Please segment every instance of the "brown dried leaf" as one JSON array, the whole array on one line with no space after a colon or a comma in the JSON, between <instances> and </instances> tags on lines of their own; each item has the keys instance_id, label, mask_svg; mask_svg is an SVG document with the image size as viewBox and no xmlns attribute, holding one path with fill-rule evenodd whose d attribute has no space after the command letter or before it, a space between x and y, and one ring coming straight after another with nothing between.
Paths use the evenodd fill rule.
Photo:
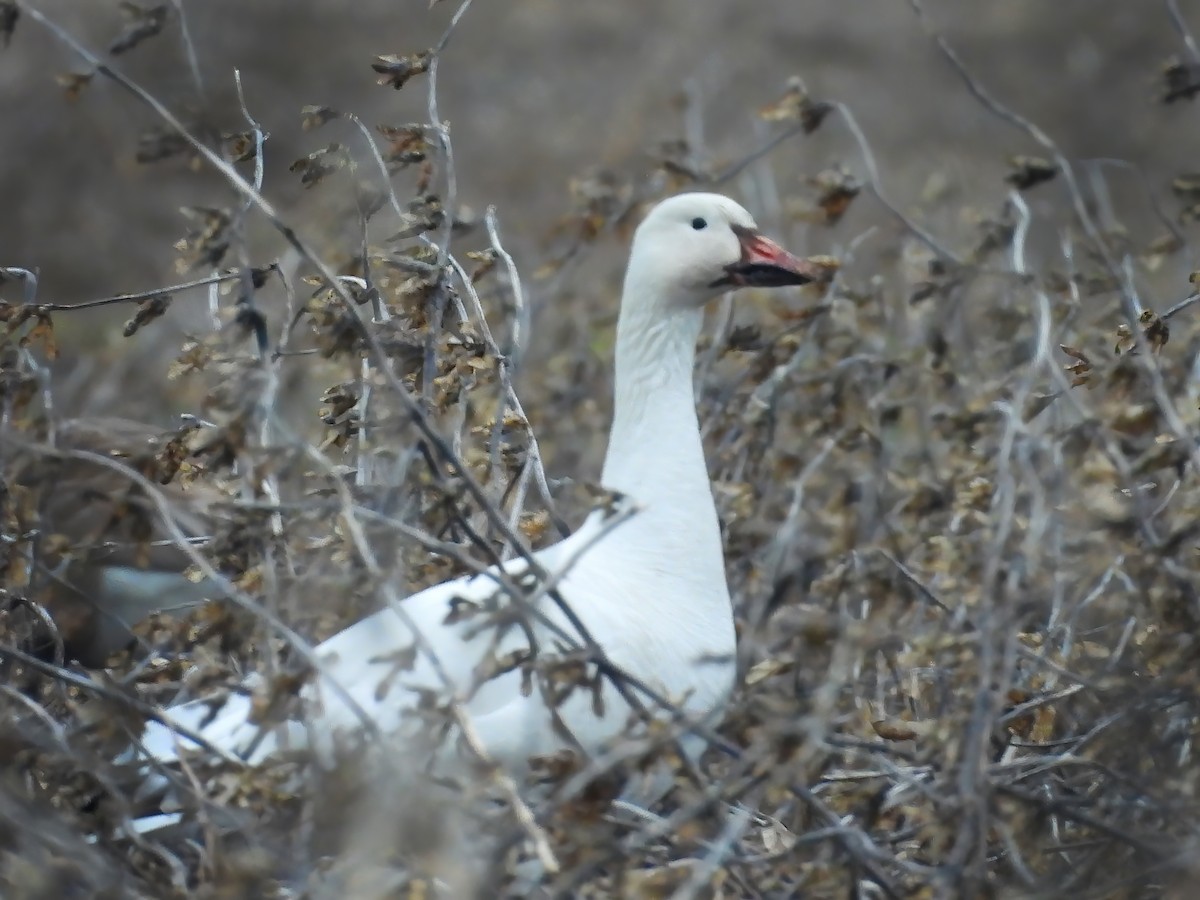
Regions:
<instances>
[{"instance_id":1,"label":"brown dried leaf","mask_svg":"<svg viewBox=\"0 0 1200 900\"><path fill-rule=\"evenodd\" d=\"M218 266L229 248L232 236L230 232L231 218L229 212L224 209L201 207L182 207L181 212L195 224L192 230L173 246L181 255L176 267L183 271Z\"/></svg>"},{"instance_id":2,"label":"brown dried leaf","mask_svg":"<svg viewBox=\"0 0 1200 900\"><path fill-rule=\"evenodd\" d=\"M493 248L481 251L469 251L465 254L467 258L479 263L471 273L471 283L476 284L494 268L499 256Z\"/></svg>"},{"instance_id":3,"label":"brown dried leaf","mask_svg":"<svg viewBox=\"0 0 1200 900\"><path fill-rule=\"evenodd\" d=\"M165 314L168 309L172 298L169 294L164 293L155 295L139 302L136 313L124 325L123 334L126 338L133 336L143 326Z\"/></svg>"},{"instance_id":4,"label":"brown dried leaf","mask_svg":"<svg viewBox=\"0 0 1200 900\"><path fill-rule=\"evenodd\" d=\"M445 215L440 199L436 195L429 194L415 198L409 203L400 220L400 229L384 240L390 242L403 241L438 228L443 224Z\"/></svg>"},{"instance_id":5,"label":"brown dried leaf","mask_svg":"<svg viewBox=\"0 0 1200 900\"><path fill-rule=\"evenodd\" d=\"M158 470L157 479L160 484L168 484L174 479L191 454L190 440L200 429L200 424L190 423L181 428L171 439L164 444L155 459Z\"/></svg>"},{"instance_id":6,"label":"brown dried leaf","mask_svg":"<svg viewBox=\"0 0 1200 900\"><path fill-rule=\"evenodd\" d=\"M346 382L329 387L320 398L325 405L318 410L318 417L327 424L332 424L355 406L359 400L357 386L351 382Z\"/></svg>"},{"instance_id":7,"label":"brown dried leaf","mask_svg":"<svg viewBox=\"0 0 1200 900\"><path fill-rule=\"evenodd\" d=\"M833 109L833 105L820 101L815 101L809 96L801 78L794 77L789 80L785 94L776 102L760 108L759 116L766 121L774 122L797 121L801 123L804 133L810 134L820 127L823 121Z\"/></svg>"},{"instance_id":8,"label":"brown dried leaf","mask_svg":"<svg viewBox=\"0 0 1200 900\"><path fill-rule=\"evenodd\" d=\"M154 6L144 7L126 0L120 3L121 10L127 21L126 26L109 46L109 52L114 55L119 55L133 49L146 40L160 33L166 22L169 12L169 4L161 3Z\"/></svg>"},{"instance_id":9,"label":"brown dried leaf","mask_svg":"<svg viewBox=\"0 0 1200 900\"><path fill-rule=\"evenodd\" d=\"M33 318L36 322L33 328L20 339L20 346L27 347L35 343L40 343L47 359L52 360L57 359L58 351L53 325L49 312L40 309L30 310L29 318Z\"/></svg>"},{"instance_id":10,"label":"brown dried leaf","mask_svg":"<svg viewBox=\"0 0 1200 900\"><path fill-rule=\"evenodd\" d=\"M184 345L181 353L168 367L167 374L168 380L175 380L184 375L204 370L213 357L213 348L197 340L188 340Z\"/></svg>"},{"instance_id":11,"label":"brown dried leaf","mask_svg":"<svg viewBox=\"0 0 1200 900\"><path fill-rule=\"evenodd\" d=\"M1168 341L1170 336L1170 330L1168 324L1156 313L1152 310L1146 309L1139 316L1139 323L1144 337L1149 344L1152 352L1157 354ZM1125 354L1136 349L1137 341L1130 326L1123 323L1117 327L1117 340L1113 350L1117 354Z\"/></svg>"},{"instance_id":12,"label":"brown dried leaf","mask_svg":"<svg viewBox=\"0 0 1200 900\"><path fill-rule=\"evenodd\" d=\"M376 82L382 86L390 86L399 91L412 77L427 72L433 57L432 51L427 50L405 56L395 55L387 55L377 56L372 64L372 69L381 76Z\"/></svg>"},{"instance_id":13,"label":"brown dried leaf","mask_svg":"<svg viewBox=\"0 0 1200 900\"><path fill-rule=\"evenodd\" d=\"M1057 163L1038 157L1018 155L1009 158L1010 170L1005 177L1006 182L1023 191L1053 179L1058 173Z\"/></svg>"},{"instance_id":14,"label":"brown dried leaf","mask_svg":"<svg viewBox=\"0 0 1200 900\"><path fill-rule=\"evenodd\" d=\"M1037 393L1031 394L1023 410L1023 421L1028 422L1035 418L1055 401L1061 395L1058 391L1051 393Z\"/></svg>"},{"instance_id":15,"label":"brown dried leaf","mask_svg":"<svg viewBox=\"0 0 1200 900\"><path fill-rule=\"evenodd\" d=\"M91 72L84 73L76 72L69 72L56 76L57 83L64 89L67 100L73 102L79 99L82 92L91 82L95 73Z\"/></svg>"},{"instance_id":16,"label":"brown dried leaf","mask_svg":"<svg viewBox=\"0 0 1200 900\"><path fill-rule=\"evenodd\" d=\"M815 220L829 226L835 225L841 219L852 202L861 193L861 185L847 169L839 165L823 171L807 179L808 184L817 190L816 206L819 212L814 215L802 215L802 218Z\"/></svg>"},{"instance_id":17,"label":"brown dried leaf","mask_svg":"<svg viewBox=\"0 0 1200 900\"><path fill-rule=\"evenodd\" d=\"M331 107L318 105L306 105L301 108L301 126L304 131L315 130L342 115Z\"/></svg>"},{"instance_id":18,"label":"brown dried leaf","mask_svg":"<svg viewBox=\"0 0 1200 900\"><path fill-rule=\"evenodd\" d=\"M410 165L426 162L429 148L427 126L418 123L401 126L378 125L377 129L388 142L388 147L383 152L383 159L388 163L390 171L397 171Z\"/></svg>"},{"instance_id":19,"label":"brown dried leaf","mask_svg":"<svg viewBox=\"0 0 1200 900\"><path fill-rule=\"evenodd\" d=\"M796 665L795 660L775 658L773 657L762 660L750 668L745 677L746 686L752 686L778 675L794 670Z\"/></svg>"},{"instance_id":20,"label":"brown dried leaf","mask_svg":"<svg viewBox=\"0 0 1200 900\"><path fill-rule=\"evenodd\" d=\"M911 721L895 717L880 719L871 720L871 727L877 735L885 740L892 741L902 741L913 740L926 734L931 730L932 724L928 722Z\"/></svg>"},{"instance_id":21,"label":"brown dried leaf","mask_svg":"<svg viewBox=\"0 0 1200 900\"><path fill-rule=\"evenodd\" d=\"M289 171L300 175L301 182L306 188L310 188L319 183L330 174L343 168L347 165L348 159L343 146L335 142L323 149L314 152L293 162L289 167Z\"/></svg>"},{"instance_id":22,"label":"brown dried leaf","mask_svg":"<svg viewBox=\"0 0 1200 900\"><path fill-rule=\"evenodd\" d=\"M1139 315L1139 323L1143 329L1143 333L1150 344L1153 352L1158 353L1168 342L1170 335L1170 329L1166 322L1156 313L1152 310L1146 309Z\"/></svg>"},{"instance_id":23,"label":"brown dried leaf","mask_svg":"<svg viewBox=\"0 0 1200 900\"><path fill-rule=\"evenodd\" d=\"M258 151L258 139L254 131L244 131L233 133L227 133L222 136L231 158L235 162L247 161L255 158Z\"/></svg>"},{"instance_id":24,"label":"brown dried leaf","mask_svg":"<svg viewBox=\"0 0 1200 900\"><path fill-rule=\"evenodd\" d=\"M1071 346L1060 344L1060 349L1068 356L1072 358L1075 362L1065 365L1064 370L1074 376L1071 381L1072 387L1088 384L1091 379L1092 369L1092 364L1088 356L1083 351Z\"/></svg>"}]
</instances>

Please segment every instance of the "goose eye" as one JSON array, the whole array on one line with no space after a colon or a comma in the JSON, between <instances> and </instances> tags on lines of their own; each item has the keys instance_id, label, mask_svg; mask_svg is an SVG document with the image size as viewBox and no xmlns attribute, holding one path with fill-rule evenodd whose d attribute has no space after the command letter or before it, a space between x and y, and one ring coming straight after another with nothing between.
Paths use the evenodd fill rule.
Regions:
<instances>
[{"instance_id":1,"label":"goose eye","mask_svg":"<svg viewBox=\"0 0 1200 900\"><path fill-rule=\"evenodd\" d=\"M707 226L707 221L701 217L695 217L691 223L691 227L695 230L704 230Z\"/></svg>"}]
</instances>

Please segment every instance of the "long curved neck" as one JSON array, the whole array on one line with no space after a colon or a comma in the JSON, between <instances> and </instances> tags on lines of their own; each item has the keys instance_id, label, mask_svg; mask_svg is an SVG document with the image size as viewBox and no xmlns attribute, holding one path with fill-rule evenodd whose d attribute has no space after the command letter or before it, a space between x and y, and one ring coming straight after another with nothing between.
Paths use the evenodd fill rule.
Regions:
<instances>
[{"instance_id":1,"label":"long curved neck","mask_svg":"<svg viewBox=\"0 0 1200 900\"><path fill-rule=\"evenodd\" d=\"M628 526L632 536L651 536L661 557L658 565L700 568L689 574L725 583L720 533L697 418L693 381L696 342L702 326L702 310L682 304L672 304L660 296L637 296L638 290L654 290L654 286L639 287L636 269L630 268L617 329L615 376L614 417L601 482L605 487L630 495L643 509Z\"/></svg>"}]
</instances>

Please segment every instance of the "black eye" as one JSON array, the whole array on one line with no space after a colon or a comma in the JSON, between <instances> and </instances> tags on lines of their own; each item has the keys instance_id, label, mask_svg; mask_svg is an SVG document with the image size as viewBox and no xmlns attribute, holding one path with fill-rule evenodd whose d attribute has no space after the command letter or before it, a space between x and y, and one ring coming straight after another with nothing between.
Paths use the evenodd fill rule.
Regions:
<instances>
[{"instance_id":1,"label":"black eye","mask_svg":"<svg viewBox=\"0 0 1200 900\"><path fill-rule=\"evenodd\" d=\"M702 230L706 228L708 223L703 217L695 217L691 223L691 227L695 230Z\"/></svg>"}]
</instances>

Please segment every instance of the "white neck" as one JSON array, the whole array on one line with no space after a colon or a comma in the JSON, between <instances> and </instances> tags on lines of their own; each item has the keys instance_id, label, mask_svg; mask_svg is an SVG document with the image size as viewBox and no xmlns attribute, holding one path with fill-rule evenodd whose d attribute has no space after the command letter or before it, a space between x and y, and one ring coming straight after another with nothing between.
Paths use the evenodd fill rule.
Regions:
<instances>
[{"instance_id":1,"label":"white neck","mask_svg":"<svg viewBox=\"0 0 1200 900\"><path fill-rule=\"evenodd\" d=\"M601 480L604 487L630 495L643 509L622 531L657 557L653 565L710 583L728 603L720 533L699 429L693 385L694 349L702 327L703 311L691 304L675 304L660 296L637 296L640 286L636 268L632 266L626 280L616 339L614 418Z\"/></svg>"}]
</instances>

